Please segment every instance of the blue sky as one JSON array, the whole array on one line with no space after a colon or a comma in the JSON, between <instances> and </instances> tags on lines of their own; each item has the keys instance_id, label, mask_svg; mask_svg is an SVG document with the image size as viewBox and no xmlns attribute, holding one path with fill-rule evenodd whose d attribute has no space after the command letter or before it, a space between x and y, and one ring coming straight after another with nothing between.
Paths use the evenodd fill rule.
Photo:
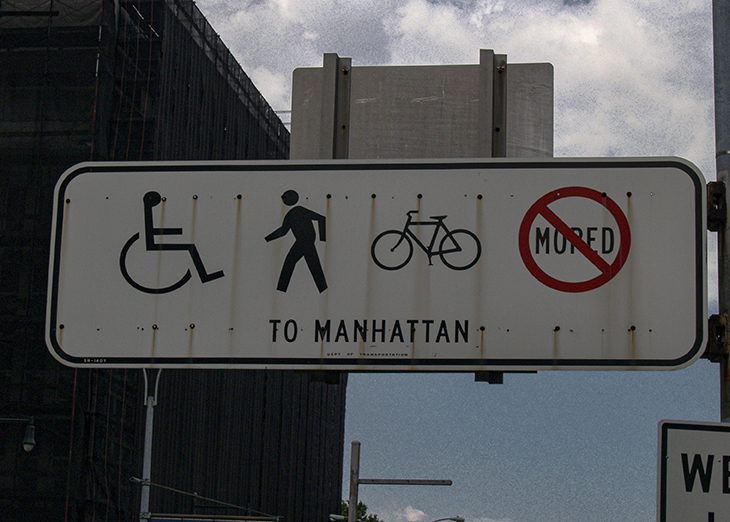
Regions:
<instances>
[{"instance_id":1,"label":"blue sky","mask_svg":"<svg viewBox=\"0 0 730 522\"><path fill-rule=\"evenodd\" d=\"M715 178L711 22L711 0L619 0L253 0L199 0L199 6L275 110L288 110L291 102L291 73L298 66L320 66L325 51L351 57L354 65L478 63L480 47L508 55L509 62L551 62L555 69L555 156L681 156L695 163L709 180ZM361 486L360 498L386 522L425 522L457 514L478 522L649 522L656 520L656 477L657 425L661 419L719 420L718 366L702 359L687 369L669 372L542 372L531 375L507 375L503 386L474 382L473 374L355 374L350 376L346 432L346 466L350 440L361 440L361 476L368 478L434 478L454 480L451 487ZM709 239L709 313L716 311L716 267L713 237Z\"/></svg>"},{"instance_id":2,"label":"blue sky","mask_svg":"<svg viewBox=\"0 0 730 522\"><path fill-rule=\"evenodd\" d=\"M506 375L502 386L475 382L472 375L353 375L349 383L346 439L361 441L361 476L367 478L411 478L452 479L451 487L405 487L364 485L360 489L360 498L387 522L430 521L440 517L462 515L471 521L492 522L585 522L656 521L657 425L663 419L718 421L718 367L703 359L687 369L671 372L543 372L525 375Z\"/></svg>"}]
</instances>

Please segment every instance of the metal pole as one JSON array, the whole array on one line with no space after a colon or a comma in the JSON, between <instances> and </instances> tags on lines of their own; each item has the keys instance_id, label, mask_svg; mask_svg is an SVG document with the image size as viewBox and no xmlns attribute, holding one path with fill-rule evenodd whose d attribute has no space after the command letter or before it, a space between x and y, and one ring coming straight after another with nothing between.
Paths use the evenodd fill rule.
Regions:
<instances>
[{"instance_id":1,"label":"metal pole","mask_svg":"<svg viewBox=\"0 0 730 522\"><path fill-rule=\"evenodd\" d=\"M348 512L348 522L357 522L358 489L359 483L360 444L359 440L351 442L351 456L350 479L350 490Z\"/></svg>"},{"instance_id":2,"label":"metal pole","mask_svg":"<svg viewBox=\"0 0 730 522\"><path fill-rule=\"evenodd\" d=\"M348 159L349 151L349 124L351 80L351 58L345 57L340 57L335 53L325 53L323 59L323 69L320 142L320 151L319 155L321 159Z\"/></svg>"},{"instance_id":3,"label":"metal pole","mask_svg":"<svg viewBox=\"0 0 730 522\"><path fill-rule=\"evenodd\" d=\"M145 432L143 456L143 465L141 481L140 520L150 522L149 499L150 495L151 473L152 441L153 429L154 406L157 404L157 392L161 370L157 370L156 380L153 394L148 392L148 383L147 370L143 369L145 385L145 397L146 415Z\"/></svg>"},{"instance_id":4,"label":"metal pole","mask_svg":"<svg viewBox=\"0 0 730 522\"><path fill-rule=\"evenodd\" d=\"M492 153L494 126L493 109L494 89L495 56L493 50L480 49L478 94L479 100L478 106L477 157L487 158L492 157Z\"/></svg>"},{"instance_id":5,"label":"metal pole","mask_svg":"<svg viewBox=\"0 0 730 522\"><path fill-rule=\"evenodd\" d=\"M715 85L715 124L717 181L723 183L727 192L730 167L730 62L728 58L730 51L730 0L713 0L714 81ZM730 301L730 228L730 219L726 219L725 225L718 233L718 301L720 314L727 314ZM730 366L727 352L721 356L720 367L720 410L722 422L730 422Z\"/></svg>"},{"instance_id":6,"label":"metal pole","mask_svg":"<svg viewBox=\"0 0 730 522\"><path fill-rule=\"evenodd\" d=\"M411 485L434 486L452 486L452 480L414 479L372 479L358 478L358 485Z\"/></svg>"},{"instance_id":7,"label":"metal pole","mask_svg":"<svg viewBox=\"0 0 730 522\"><path fill-rule=\"evenodd\" d=\"M507 55L501 55L494 54L493 76L492 113L493 122L492 125L492 157L507 157L507 105Z\"/></svg>"}]
</instances>

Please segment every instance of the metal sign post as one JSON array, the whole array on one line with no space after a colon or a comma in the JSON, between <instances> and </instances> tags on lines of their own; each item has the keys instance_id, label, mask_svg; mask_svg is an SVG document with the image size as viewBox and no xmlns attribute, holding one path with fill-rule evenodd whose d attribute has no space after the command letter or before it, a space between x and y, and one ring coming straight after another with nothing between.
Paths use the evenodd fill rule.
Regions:
<instances>
[{"instance_id":1,"label":"metal sign post","mask_svg":"<svg viewBox=\"0 0 730 522\"><path fill-rule=\"evenodd\" d=\"M143 456L143 465L141 481L140 520L149 522L151 517L149 506L152 454L154 408L157 404L157 395L161 370L156 370L156 375L154 387L154 392L150 391L147 370L143 369L144 380L145 384L145 397L146 417Z\"/></svg>"},{"instance_id":2,"label":"metal sign post","mask_svg":"<svg viewBox=\"0 0 730 522\"><path fill-rule=\"evenodd\" d=\"M424 479L364 479L359 477L360 457L360 451L361 443L354 440L351 444L350 490L348 512L348 522L357 522L357 508L359 500L359 485L409 485L432 486L452 486L452 480Z\"/></svg>"},{"instance_id":3,"label":"metal sign post","mask_svg":"<svg viewBox=\"0 0 730 522\"><path fill-rule=\"evenodd\" d=\"M727 203L726 198L730 167L730 61L728 57L730 37L730 3L726 0L713 0L713 23L715 103L716 170L718 183L722 184L724 189L721 193L720 207L722 214L718 231L718 295L719 315L726 321L730 303L730 207ZM720 387L721 419L725 422L730 422L730 365L727 340L724 335L723 340L714 360L720 361Z\"/></svg>"}]
</instances>

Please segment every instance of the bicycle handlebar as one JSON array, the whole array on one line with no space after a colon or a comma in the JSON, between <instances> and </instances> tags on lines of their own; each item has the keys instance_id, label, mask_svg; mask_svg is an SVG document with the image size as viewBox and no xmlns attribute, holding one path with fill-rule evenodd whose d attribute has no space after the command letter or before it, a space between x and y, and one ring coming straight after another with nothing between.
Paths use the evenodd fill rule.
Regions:
<instances>
[{"instance_id":1,"label":"bicycle handlebar","mask_svg":"<svg viewBox=\"0 0 730 522\"><path fill-rule=\"evenodd\" d=\"M440 222L444 220L447 216L448 215L441 215L437 216L429 216L429 219L434 219ZM420 213L420 211L418 210L411 210L406 213L408 217L408 221L410 222L412 218L412 214L415 213Z\"/></svg>"}]
</instances>

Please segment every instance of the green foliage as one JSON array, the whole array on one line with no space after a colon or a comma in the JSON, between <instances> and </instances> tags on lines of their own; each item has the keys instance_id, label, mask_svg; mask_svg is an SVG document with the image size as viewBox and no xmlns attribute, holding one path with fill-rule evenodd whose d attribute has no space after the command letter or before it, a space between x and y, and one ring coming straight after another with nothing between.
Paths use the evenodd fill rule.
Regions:
<instances>
[{"instance_id":1,"label":"green foliage","mask_svg":"<svg viewBox=\"0 0 730 522\"><path fill-rule=\"evenodd\" d=\"M357 520L360 522L384 522L380 520L376 514L367 514L367 507L362 501L358 501L357 510ZM346 517L349 515L349 501L345 501L343 500L341 504L341 514Z\"/></svg>"}]
</instances>

